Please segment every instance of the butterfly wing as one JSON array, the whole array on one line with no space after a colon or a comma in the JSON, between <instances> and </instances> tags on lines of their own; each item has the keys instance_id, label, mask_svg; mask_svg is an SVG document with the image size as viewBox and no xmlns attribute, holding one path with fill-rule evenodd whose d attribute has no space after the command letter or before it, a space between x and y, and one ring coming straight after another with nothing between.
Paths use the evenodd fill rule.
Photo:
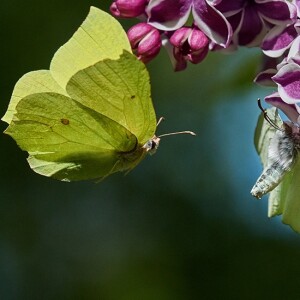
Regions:
<instances>
[{"instance_id":1,"label":"butterfly wing","mask_svg":"<svg viewBox=\"0 0 300 300\"><path fill-rule=\"evenodd\" d=\"M156 117L151 100L149 75L143 63L136 59L132 52L126 33L118 22L110 15L92 6L89 15L70 40L58 50L54 56L50 66L50 70L54 78L68 93L74 99L88 107L118 122L137 136L140 145L144 144L154 135L156 128Z\"/></svg>"},{"instance_id":2,"label":"butterfly wing","mask_svg":"<svg viewBox=\"0 0 300 300\"><path fill-rule=\"evenodd\" d=\"M130 52L131 48L125 32L119 23L113 17L97 8L91 7L88 16L79 28L70 39L70 40L57 50L51 62L50 70L44 70L31 72L24 75L17 83L14 89L9 105L8 109L2 120L9 124L12 120L17 104L20 100L28 95L35 93L48 92L54 92L66 95L66 85L72 76L79 71L100 61L106 59L118 59L124 50Z\"/></svg>"},{"instance_id":3,"label":"butterfly wing","mask_svg":"<svg viewBox=\"0 0 300 300\"><path fill-rule=\"evenodd\" d=\"M106 176L119 164L119 171L127 168L121 157L121 153L131 152L136 148L137 140L135 136L120 124L82 105L76 101L63 95L52 93L38 93L26 97L19 102L16 108L17 112L13 121L6 131L6 133L12 136L17 142L21 149L28 151L30 155L29 161L34 170L43 175L50 176L62 180L77 180L99 178Z\"/></svg>"},{"instance_id":4,"label":"butterfly wing","mask_svg":"<svg viewBox=\"0 0 300 300\"><path fill-rule=\"evenodd\" d=\"M131 48L126 33L118 21L110 15L103 11L95 7L91 7L88 16L79 28L70 39L70 40L57 50L51 62L50 70L55 80L56 80L64 89L71 77L79 71L85 68L105 59L117 60L124 50L131 52Z\"/></svg>"},{"instance_id":5,"label":"butterfly wing","mask_svg":"<svg viewBox=\"0 0 300 300\"><path fill-rule=\"evenodd\" d=\"M8 108L5 114L2 119L6 123L10 124L13 118L13 116L16 112L16 107L19 101L27 96L35 93L52 92L59 93L57 94L67 95L66 91L55 81L50 71L48 70L41 70L37 71L29 72L19 79L15 86Z\"/></svg>"},{"instance_id":6,"label":"butterfly wing","mask_svg":"<svg viewBox=\"0 0 300 300\"><path fill-rule=\"evenodd\" d=\"M22 149L28 151L30 155L28 160L31 167L40 174L63 180L76 180L97 178L106 176L114 172L132 169L145 155L141 145L154 135L156 119L150 96L149 76L143 64L132 55L130 47L126 34L120 25L114 18L98 9L92 7L89 15L70 40L57 51L51 63L50 71L39 71L28 73L20 79L15 88L6 114L2 119L11 125L5 131L15 139Z\"/></svg>"},{"instance_id":7,"label":"butterfly wing","mask_svg":"<svg viewBox=\"0 0 300 300\"><path fill-rule=\"evenodd\" d=\"M71 78L67 85L67 92L73 99L119 123L136 136L140 146L144 145L154 135L156 127L156 118L150 94L150 82L149 75L143 63L130 53L124 52L118 60L106 60L98 62L92 66L80 71Z\"/></svg>"}]
</instances>

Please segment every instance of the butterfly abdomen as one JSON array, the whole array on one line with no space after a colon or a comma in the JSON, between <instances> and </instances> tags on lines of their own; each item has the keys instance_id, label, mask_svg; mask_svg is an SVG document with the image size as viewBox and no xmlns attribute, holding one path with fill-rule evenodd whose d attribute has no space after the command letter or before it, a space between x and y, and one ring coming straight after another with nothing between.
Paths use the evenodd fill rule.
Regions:
<instances>
[{"instance_id":1,"label":"butterfly abdomen","mask_svg":"<svg viewBox=\"0 0 300 300\"><path fill-rule=\"evenodd\" d=\"M282 180L284 176L290 169L286 169L281 166L278 162L276 162L265 169L256 182L254 186L251 191L251 194L257 198L261 199L260 198L275 188Z\"/></svg>"},{"instance_id":2,"label":"butterfly abdomen","mask_svg":"<svg viewBox=\"0 0 300 300\"><path fill-rule=\"evenodd\" d=\"M284 130L278 130L275 134L271 141L269 146L268 157L268 163L252 189L251 194L257 198L260 198L267 193L273 190L282 180L285 174L290 171L295 162L298 150L298 142L295 141L293 134L285 127Z\"/></svg>"}]
</instances>

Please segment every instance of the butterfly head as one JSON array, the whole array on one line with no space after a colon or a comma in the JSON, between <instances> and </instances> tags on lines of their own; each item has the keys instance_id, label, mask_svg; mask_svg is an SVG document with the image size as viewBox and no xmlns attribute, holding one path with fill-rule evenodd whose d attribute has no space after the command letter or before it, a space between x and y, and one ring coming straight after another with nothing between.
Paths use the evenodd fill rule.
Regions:
<instances>
[{"instance_id":1,"label":"butterfly head","mask_svg":"<svg viewBox=\"0 0 300 300\"><path fill-rule=\"evenodd\" d=\"M169 136L172 135L185 134L189 134L194 136L196 135L194 132L190 131L181 131L179 132L174 132L170 133L162 134L158 136L155 135L150 139L146 142L142 148L145 149L146 153L148 153L151 155L153 155L156 151L159 145L161 137ZM162 116L157 123L157 127L164 119Z\"/></svg>"},{"instance_id":2,"label":"butterfly head","mask_svg":"<svg viewBox=\"0 0 300 300\"><path fill-rule=\"evenodd\" d=\"M154 136L145 143L143 147L147 153L150 153L148 154L153 155L156 151L159 145L160 139L160 138L154 135Z\"/></svg>"}]
</instances>

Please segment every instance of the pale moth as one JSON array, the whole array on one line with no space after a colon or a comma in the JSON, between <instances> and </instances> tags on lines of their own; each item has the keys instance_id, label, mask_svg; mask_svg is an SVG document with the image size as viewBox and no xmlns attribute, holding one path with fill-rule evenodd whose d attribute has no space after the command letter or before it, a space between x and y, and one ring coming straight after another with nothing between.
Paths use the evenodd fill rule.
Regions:
<instances>
[{"instance_id":1,"label":"pale moth","mask_svg":"<svg viewBox=\"0 0 300 300\"><path fill-rule=\"evenodd\" d=\"M263 113L264 119L269 123L270 127L266 130L262 137L262 142L269 143L267 150L267 160L263 172L257 180L250 193L255 197L260 199L264 195L276 188L283 179L287 172L291 171L297 159L299 148L300 150L300 124L289 121L282 121L278 115L274 114L274 116L279 118L279 122L283 125L279 126L275 120L272 120L269 116L266 110L262 108L260 101L258 99L258 104ZM275 131L271 137L270 132ZM268 137L271 141L267 141ZM257 149L260 153L261 150Z\"/></svg>"}]
</instances>

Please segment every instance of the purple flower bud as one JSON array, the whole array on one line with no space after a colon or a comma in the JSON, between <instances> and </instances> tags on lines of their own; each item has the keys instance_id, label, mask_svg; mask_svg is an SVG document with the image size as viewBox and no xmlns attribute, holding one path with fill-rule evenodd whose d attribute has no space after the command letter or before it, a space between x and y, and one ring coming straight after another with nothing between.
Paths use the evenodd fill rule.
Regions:
<instances>
[{"instance_id":1,"label":"purple flower bud","mask_svg":"<svg viewBox=\"0 0 300 300\"><path fill-rule=\"evenodd\" d=\"M200 63L206 56L208 52L209 39L207 37L201 30L194 26L192 27L183 27L175 31L169 39L170 43L174 46L173 51L174 58L176 59L175 70L178 71L182 70L186 68L186 61L189 61L194 64Z\"/></svg>"},{"instance_id":2,"label":"purple flower bud","mask_svg":"<svg viewBox=\"0 0 300 300\"><path fill-rule=\"evenodd\" d=\"M148 2L147 0L116 0L111 4L110 9L111 13L116 17L130 18L139 16L145 12L145 8Z\"/></svg>"},{"instance_id":3,"label":"purple flower bud","mask_svg":"<svg viewBox=\"0 0 300 300\"><path fill-rule=\"evenodd\" d=\"M153 59L159 52L162 45L161 40L160 33L157 29L150 25L146 23L139 23L130 28L127 33L131 46L138 58L145 63L146 63Z\"/></svg>"}]
</instances>

